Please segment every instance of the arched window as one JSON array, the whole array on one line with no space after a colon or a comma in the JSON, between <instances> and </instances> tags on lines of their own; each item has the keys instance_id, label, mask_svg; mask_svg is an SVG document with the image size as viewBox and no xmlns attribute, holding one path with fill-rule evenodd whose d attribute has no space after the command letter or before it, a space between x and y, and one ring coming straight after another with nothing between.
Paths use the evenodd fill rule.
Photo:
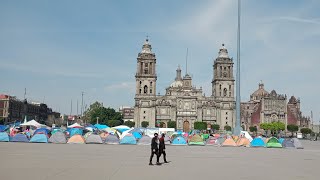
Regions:
<instances>
[{"instance_id":1,"label":"arched window","mask_svg":"<svg viewBox=\"0 0 320 180\"><path fill-rule=\"evenodd\" d=\"M152 88L152 84L154 83L150 82L150 85Z\"/></svg>"},{"instance_id":2,"label":"arched window","mask_svg":"<svg viewBox=\"0 0 320 180\"><path fill-rule=\"evenodd\" d=\"M152 94L152 89L150 89L150 94Z\"/></svg>"},{"instance_id":3,"label":"arched window","mask_svg":"<svg viewBox=\"0 0 320 180\"><path fill-rule=\"evenodd\" d=\"M141 95L142 90L140 88L139 92Z\"/></svg>"},{"instance_id":4,"label":"arched window","mask_svg":"<svg viewBox=\"0 0 320 180\"><path fill-rule=\"evenodd\" d=\"M148 91L148 88L146 84L144 87L144 93L145 95Z\"/></svg>"},{"instance_id":5,"label":"arched window","mask_svg":"<svg viewBox=\"0 0 320 180\"><path fill-rule=\"evenodd\" d=\"M223 92L225 98L227 95L227 90L228 89L224 88L224 94Z\"/></svg>"}]
</instances>

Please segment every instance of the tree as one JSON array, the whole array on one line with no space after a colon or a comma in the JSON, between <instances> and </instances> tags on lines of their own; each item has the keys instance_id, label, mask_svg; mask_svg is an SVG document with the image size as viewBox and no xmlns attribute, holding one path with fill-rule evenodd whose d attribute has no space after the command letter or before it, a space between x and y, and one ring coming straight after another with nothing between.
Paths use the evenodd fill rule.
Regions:
<instances>
[{"instance_id":1,"label":"tree","mask_svg":"<svg viewBox=\"0 0 320 180\"><path fill-rule=\"evenodd\" d=\"M130 127L130 128L135 126L135 122L131 121L125 121L123 124L129 127Z\"/></svg>"},{"instance_id":2,"label":"tree","mask_svg":"<svg viewBox=\"0 0 320 180\"><path fill-rule=\"evenodd\" d=\"M110 127L112 127L121 125L123 123L119 120L109 120L105 123Z\"/></svg>"},{"instance_id":3,"label":"tree","mask_svg":"<svg viewBox=\"0 0 320 180\"><path fill-rule=\"evenodd\" d=\"M277 135L281 129L281 131L285 130L285 124L281 122L274 122L270 123L270 129L273 135L276 133Z\"/></svg>"},{"instance_id":4,"label":"tree","mask_svg":"<svg viewBox=\"0 0 320 180\"><path fill-rule=\"evenodd\" d=\"M149 122L147 121L142 121L141 124L141 126L145 128L149 126Z\"/></svg>"},{"instance_id":5,"label":"tree","mask_svg":"<svg viewBox=\"0 0 320 180\"><path fill-rule=\"evenodd\" d=\"M229 131L231 131L231 126L227 125L225 127L224 125L224 130Z\"/></svg>"},{"instance_id":6,"label":"tree","mask_svg":"<svg viewBox=\"0 0 320 180\"><path fill-rule=\"evenodd\" d=\"M297 125L293 124L288 124L290 125L287 125L288 132L289 130L292 134L292 137L295 135L293 134L299 130L299 127Z\"/></svg>"},{"instance_id":7,"label":"tree","mask_svg":"<svg viewBox=\"0 0 320 180\"><path fill-rule=\"evenodd\" d=\"M4 118L1 118L0 116L0 125L3 125L4 123Z\"/></svg>"},{"instance_id":8,"label":"tree","mask_svg":"<svg viewBox=\"0 0 320 180\"><path fill-rule=\"evenodd\" d=\"M257 127L255 126L250 126L249 128L250 132L257 132Z\"/></svg>"},{"instance_id":9,"label":"tree","mask_svg":"<svg viewBox=\"0 0 320 180\"><path fill-rule=\"evenodd\" d=\"M311 134L312 130L308 128L301 128L300 131L303 135L304 136L308 135L306 134Z\"/></svg>"},{"instance_id":10,"label":"tree","mask_svg":"<svg viewBox=\"0 0 320 180\"><path fill-rule=\"evenodd\" d=\"M219 130L220 129L220 125L216 124L212 124L211 127L213 130Z\"/></svg>"},{"instance_id":11,"label":"tree","mask_svg":"<svg viewBox=\"0 0 320 180\"><path fill-rule=\"evenodd\" d=\"M115 109L109 107L107 108L104 107L102 103L96 102L92 104L91 104L88 110L84 112L84 116L83 118L86 122L90 122L91 124L95 124L97 120L97 118L99 119L99 123L101 124L105 124L110 120L118 120L122 123L120 125L123 123L122 116L120 112L116 112Z\"/></svg>"},{"instance_id":12,"label":"tree","mask_svg":"<svg viewBox=\"0 0 320 180\"><path fill-rule=\"evenodd\" d=\"M205 122L196 121L198 122L194 122L194 129L201 130L206 130L207 128L207 123Z\"/></svg>"},{"instance_id":13,"label":"tree","mask_svg":"<svg viewBox=\"0 0 320 180\"><path fill-rule=\"evenodd\" d=\"M176 122L174 121L170 121L167 123L167 127L170 128L176 128Z\"/></svg>"},{"instance_id":14,"label":"tree","mask_svg":"<svg viewBox=\"0 0 320 180\"><path fill-rule=\"evenodd\" d=\"M160 122L160 128L162 128L166 125L165 124L164 122Z\"/></svg>"}]
</instances>

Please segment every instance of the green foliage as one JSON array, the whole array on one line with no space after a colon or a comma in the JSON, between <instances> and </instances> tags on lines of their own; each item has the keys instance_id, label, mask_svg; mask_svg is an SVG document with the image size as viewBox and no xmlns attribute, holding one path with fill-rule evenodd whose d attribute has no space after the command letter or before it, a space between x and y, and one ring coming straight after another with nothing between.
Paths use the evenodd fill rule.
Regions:
<instances>
[{"instance_id":1,"label":"green foliage","mask_svg":"<svg viewBox=\"0 0 320 180\"><path fill-rule=\"evenodd\" d=\"M298 131L299 129L300 128L296 125L294 124L291 124L287 125L288 132L289 130L293 135L293 133Z\"/></svg>"},{"instance_id":2,"label":"green foliage","mask_svg":"<svg viewBox=\"0 0 320 180\"><path fill-rule=\"evenodd\" d=\"M303 135L310 134L311 134L312 130L308 128L301 128L300 131Z\"/></svg>"},{"instance_id":3,"label":"green foliage","mask_svg":"<svg viewBox=\"0 0 320 180\"><path fill-rule=\"evenodd\" d=\"M176 128L176 122L174 121L170 121L167 123L167 127L170 128Z\"/></svg>"},{"instance_id":4,"label":"green foliage","mask_svg":"<svg viewBox=\"0 0 320 180\"><path fill-rule=\"evenodd\" d=\"M0 125L3 125L4 123L4 118L1 118L0 116Z\"/></svg>"},{"instance_id":5,"label":"green foliage","mask_svg":"<svg viewBox=\"0 0 320 180\"><path fill-rule=\"evenodd\" d=\"M227 125L225 127L224 125L224 130L229 131L231 131L231 126Z\"/></svg>"},{"instance_id":6,"label":"green foliage","mask_svg":"<svg viewBox=\"0 0 320 180\"><path fill-rule=\"evenodd\" d=\"M164 122L160 122L160 128L162 128L166 125L165 124Z\"/></svg>"},{"instance_id":7,"label":"green foliage","mask_svg":"<svg viewBox=\"0 0 320 180\"><path fill-rule=\"evenodd\" d=\"M245 126L243 125L241 125L242 130L245 130Z\"/></svg>"},{"instance_id":8,"label":"green foliage","mask_svg":"<svg viewBox=\"0 0 320 180\"><path fill-rule=\"evenodd\" d=\"M216 124L212 124L211 127L213 130L219 130L220 129L220 125Z\"/></svg>"},{"instance_id":9,"label":"green foliage","mask_svg":"<svg viewBox=\"0 0 320 180\"><path fill-rule=\"evenodd\" d=\"M205 122L196 121L198 122L194 122L194 129L201 130L206 130L207 128L207 123Z\"/></svg>"},{"instance_id":10,"label":"green foliage","mask_svg":"<svg viewBox=\"0 0 320 180\"><path fill-rule=\"evenodd\" d=\"M99 118L99 123L102 124L108 124L106 123L110 120L120 120L118 121L122 122L122 116L120 112L116 112L115 109L109 107L107 108L104 107L102 103L96 102L92 104L91 104L88 110L84 112L84 120L91 123L91 124L95 124L98 116ZM122 124L121 122L120 126Z\"/></svg>"},{"instance_id":11,"label":"green foliage","mask_svg":"<svg viewBox=\"0 0 320 180\"><path fill-rule=\"evenodd\" d=\"M271 129L270 130L277 132L281 130L285 130L285 124L281 122L272 122L271 125Z\"/></svg>"},{"instance_id":12,"label":"green foliage","mask_svg":"<svg viewBox=\"0 0 320 180\"><path fill-rule=\"evenodd\" d=\"M269 123L261 123L260 126L261 129L266 130L270 130L271 128L271 124Z\"/></svg>"},{"instance_id":13,"label":"green foliage","mask_svg":"<svg viewBox=\"0 0 320 180\"><path fill-rule=\"evenodd\" d=\"M135 122L131 121L126 121L122 124L128 126L129 128L130 126L130 128L135 126Z\"/></svg>"},{"instance_id":14,"label":"green foliage","mask_svg":"<svg viewBox=\"0 0 320 180\"><path fill-rule=\"evenodd\" d=\"M123 123L119 120L109 120L105 123L110 127L112 127L121 125Z\"/></svg>"},{"instance_id":15,"label":"green foliage","mask_svg":"<svg viewBox=\"0 0 320 180\"><path fill-rule=\"evenodd\" d=\"M250 126L249 128L250 132L257 132L257 127L255 126Z\"/></svg>"},{"instance_id":16,"label":"green foliage","mask_svg":"<svg viewBox=\"0 0 320 180\"><path fill-rule=\"evenodd\" d=\"M142 121L141 124L141 126L145 128L149 126L149 122L147 121Z\"/></svg>"}]
</instances>

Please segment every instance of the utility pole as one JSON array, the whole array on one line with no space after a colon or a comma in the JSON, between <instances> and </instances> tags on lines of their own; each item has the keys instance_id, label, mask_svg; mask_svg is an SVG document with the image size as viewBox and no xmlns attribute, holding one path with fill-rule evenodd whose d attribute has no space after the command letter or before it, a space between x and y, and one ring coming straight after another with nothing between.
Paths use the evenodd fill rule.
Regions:
<instances>
[{"instance_id":1,"label":"utility pole","mask_svg":"<svg viewBox=\"0 0 320 180\"><path fill-rule=\"evenodd\" d=\"M77 101L77 117L79 115L78 108L79 103L78 102L78 98Z\"/></svg>"},{"instance_id":2,"label":"utility pole","mask_svg":"<svg viewBox=\"0 0 320 180\"><path fill-rule=\"evenodd\" d=\"M83 100L84 92L81 92L82 99L81 102L81 118L83 115Z\"/></svg>"}]
</instances>

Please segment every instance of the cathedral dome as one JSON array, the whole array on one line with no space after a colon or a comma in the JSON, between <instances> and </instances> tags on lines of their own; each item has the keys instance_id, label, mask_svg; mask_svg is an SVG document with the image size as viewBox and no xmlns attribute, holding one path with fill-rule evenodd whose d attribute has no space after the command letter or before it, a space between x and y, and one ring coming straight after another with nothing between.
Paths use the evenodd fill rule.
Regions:
<instances>
[{"instance_id":1,"label":"cathedral dome","mask_svg":"<svg viewBox=\"0 0 320 180\"><path fill-rule=\"evenodd\" d=\"M221 58L229 58L228 51L224 45L223 43L221 48L220 48L218 57Z\"/></svg>"},{"instance_id":2,"label":"cathedral dome","mask_svg":"<svg viewBox=\"0 0 320 180\"><path fill-rule=\"evenodd\" d=\"M259 84L259 89L257 90L251 95L253 101L254 100L259 100L263 97L267 96L269 94L264 88L264 84L262 83Z\"/></svg>"},{"instance_id":3,"label":"cathedral dome","mask_svg":"<svg viewBox=\"0 0 320 180\"><path fill-rule=\"evenodd\" d=\"M292 104L296 104L297 103L297 99L293 96L291 96L290 100L289 98L289 103Z\"/></svg>"},{"instance_id":4,"label":"cathedral dome","mask_svg":"<svg viewBox=\"0 0 320 180\"><path fill-rule=\"evenodd\" d=\"M177 80L173 82L170 86L171 87L182 87L183 86L183 82L179 80Z\"/></svg>"}]
</instances>

